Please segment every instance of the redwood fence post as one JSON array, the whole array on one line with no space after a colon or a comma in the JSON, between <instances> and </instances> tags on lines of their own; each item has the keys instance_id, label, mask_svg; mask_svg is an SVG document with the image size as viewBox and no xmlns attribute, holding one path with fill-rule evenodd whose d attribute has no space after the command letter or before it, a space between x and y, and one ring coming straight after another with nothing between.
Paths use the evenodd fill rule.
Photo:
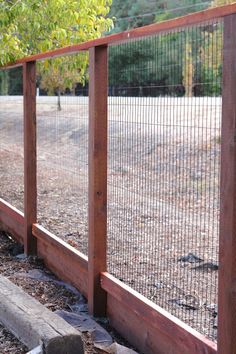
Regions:
<instances>
[{"instance_id":1,"label":"redwood fence post","mask_svg":"<svg viewBox=\"0 0 236 354\"><path fill-rule=\"evenodd\" d=\"M105 316L106 312L106 292L101 288L100 281L100 273L106 271L106 254L107 232L107 80L107 71L107 46L92 47L89 51L89 239L88 262L88 302L89 312L95 316Z\"/></svg>"},{"instance_id":2,"label":"redwood fence post","mask_svg":"<svg viewBox=\"0 0 236 354\"><path fill-rule=\"evenodd\" d=\"M218 354L236 354L236 15L234 14L224 18L224 35L223 58L223 81L222 104L222 127L221 150L221 177L220 230L219 281L219 304L218 327Z\"/></svg>"},{"instance_id":3,"label":"redwood fence post","mask_svg":"<svg viewBox=\"0 0 236 354\"><path fill-rule=\"evenodd\" d=\"M32 234L32 226L36 221L37 216L36 214L37 196L36 173L36 61L28 62L23 64L23 83L24 105L24 223L24 252L28 255L32 255L37 253L37 243L36 239Z\"/></svg>"}]
</instances>

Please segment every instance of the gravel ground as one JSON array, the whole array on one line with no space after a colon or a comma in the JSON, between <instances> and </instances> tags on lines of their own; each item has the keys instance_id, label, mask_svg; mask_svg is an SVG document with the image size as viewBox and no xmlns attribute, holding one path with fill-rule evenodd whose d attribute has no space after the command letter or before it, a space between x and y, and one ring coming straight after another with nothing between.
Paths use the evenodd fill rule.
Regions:
<instances>
[{"instance_id":1,"label":"gravel ground","mask_svg":"<svg viewBox=\"0 0 236 354\"><path fill-rule=\"evenodd\" d=\"M109 117L109 164L108 187L108 268L111 273L147 297L213 340L216 340L217 285L218 253L219 181L220 134L221 100L217 98L196 98L192 99L162 98L158 99L148 98L114 98L110 100ZM57 112L54 98L41 98L38 104L38 219L41 224L87 255L87 192L88 178L87 169L88 113L87 98L64 98L61 112ZM0 105L0 166L1 188L0 196L22 210L23 206L23 163L21 101L14 100Z\"/></svg>"},{"instance_id":2,"label":"gravel ground","mask_svg":"<svg viewBox=\"0 0 236 354\"><path fill-rule=\"evenodd\" d=\"M14 337L10 332L0 325L0 353L5 354L23 354L27 352L27 348Z\"/></svg>"}]
</instances>

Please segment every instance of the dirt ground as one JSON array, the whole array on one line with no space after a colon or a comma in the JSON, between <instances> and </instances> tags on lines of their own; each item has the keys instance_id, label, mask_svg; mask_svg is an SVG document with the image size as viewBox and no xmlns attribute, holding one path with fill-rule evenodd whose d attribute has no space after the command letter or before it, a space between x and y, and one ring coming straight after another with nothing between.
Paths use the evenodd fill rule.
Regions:
<instances>
[{"instance_id":1,"label":"dirt ground","mask_svg":"<svg viewBox=\"0 0 236 354\"><path fill-rule=\"evenodd\" d=\"M12 240L9 234L0 231L0 274L5 276L14 283L49 309L53 311L60 310L71 311L74 307L78 306L78 299L81 304L80 295L73 291L73 288L68 287L65 283L58 281L44 266L42 260L36 257L22 258L23 247ZM0 325L0 354L22 354L28 351L26 347L21 343L6 329ZM94 344L91 336L89 332L83 332L83 340L86 354L99 354L106 353L108 352L94 347ZM123 345L127 345L126 341L110 328L108 323L98 320L98 323L103 324L104 328L108 331L115 341ZM48 281L43 278L42 274L51 278L56 280L54 281ZM31 276L27 278L27 274L35 275L35 279ZM84 307L86 307L86 302L84 302ZM86 312L86 308L82 310ZM39 279L37 280L37 274Z\"/></svg>"},{"instance_id":2,"label":"dirt ground","mask_svg":"<svg viewBox=\"0 0 236 354\"><path fill-rule=\"evenodd\" d=\"M108 270L121 280L211 339L216 341L217 329L216 321L217 309L219 188L220 133L221 102L219 98L180 99L174 98L112 98L109 104L109 159L108 182ZM64 98L61 112L56 111L55 99L40 100L37 107L38 155L38 219L41 224L60 237L86 254L88 241L87 207L88 164L87 155L88 133L88 102L86 98ZM23 206L23 162L21 100L0 102L0 167L1 187L0 196L21 210Z\"/></svg>"}]
</instances>

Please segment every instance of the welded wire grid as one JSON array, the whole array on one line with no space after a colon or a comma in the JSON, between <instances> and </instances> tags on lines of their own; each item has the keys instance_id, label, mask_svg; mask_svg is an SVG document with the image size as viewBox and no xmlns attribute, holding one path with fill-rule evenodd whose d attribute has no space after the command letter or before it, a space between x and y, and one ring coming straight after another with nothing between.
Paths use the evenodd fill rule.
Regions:
<instances>
[{"instance_id":1,"label":"welded wire grid","mask_svg":"<svg viewBox=\"0 0 236 354\"><path fill-rule=\"evenodd\" d=\"M52 96L45 96L40 88L40 94L37 98L37 166L38 188L38 222L72 246L87 254L87 221L88 199L88 87L81 85L75 85L73 90L68 90L60 96L61 111L59 108L56 88Z\"/></svg>"},{"instance_id":2,"label":"welded wire grid","mask_svg":"<svg viewBox=\"0 0 236 354\"><path fill-rule=\"evenodd\" d=\"M218 263L219 186L221 106L222 23L214 21L193 27L121 44L110 48L109 55L109 161L108 188L108 269L116 277L200 332L216 341L217 289Z\"/></svg>"},{"instance_id":3,"label":"welded wire grid","mask_svg":"<svg viewBox=\"0 0 236 354\"><path fill-rule=\"evenodd\" d=\"M24 177L23 140L23 99L22 95L23 91L22 74L22 68L20 67L15 69L0 71L0 182L0 197L23 212Z\"/></svg>"}]
</instances>

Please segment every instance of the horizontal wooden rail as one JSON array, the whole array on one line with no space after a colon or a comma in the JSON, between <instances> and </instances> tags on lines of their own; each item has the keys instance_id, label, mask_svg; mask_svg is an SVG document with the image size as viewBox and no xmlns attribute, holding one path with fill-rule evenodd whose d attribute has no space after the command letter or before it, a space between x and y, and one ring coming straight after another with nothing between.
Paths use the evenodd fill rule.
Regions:
<instances>
[{"instance_id":1,"label":"horizontal wooden rail","mask_svg":"<svg viewBox=\"0 0 236 354\"><path fill-rule=\"evenodd\" d=\"M74 54L80 51L84 51L97 46L112 45L130 40L152 35L176 29L190 26L199 24L210 20L222 18L231 14L236 13L236 3L231 4L213 8L198 12L188 15L170 20L157 23L141 27L131 30L88 41L83 43L69 46L61 48L43 53L37 54L20 59L15 62L5 66L4 69L19 66L26 62L38 61L61 56L65 55Z\"/></svg>"},{"instance_id":2,"label":"horizontal wooden rail","mask_svg":"<svg viewBox=\"0 0 236 354\"><path fill-rule=\"evenodd\" d=\"M37 224L33 224L32 233L37 239L38 254L42 257L45 263L51 271L52 271L60 278L72 284L81 291L81 292L87 299L88 291L88 258L80 252L62 240L58 237L54 235L43 227Z\"/></svg>"},{"instance_id":3,"label":"horizontal wooden rail","mask_svg":"<svg viewBox=\"0 0 236 354\"><path fill-rule=\"evenodd\" d=\"M0 197L0 223L5 231L9 231L16 241L22 244L24 243L24 214L18 210L2 199Z\"/></svg>"},{"instance_id":4,"label":"horizontal wooden rail","mask_svg":"<svg viewBox=\"0 0 236 354\"><path fill-rule=\"evenodd\" d=\"M142 352L148 353L163 354L173 353L178 354L217 354L217 345L209 340L205 337L160 307L154 304L146 298L108 273L104 272L101 276L101 286L107 293L107 314L112 326L132 344L137 347Z\"/></svg>"}]
</instances>

